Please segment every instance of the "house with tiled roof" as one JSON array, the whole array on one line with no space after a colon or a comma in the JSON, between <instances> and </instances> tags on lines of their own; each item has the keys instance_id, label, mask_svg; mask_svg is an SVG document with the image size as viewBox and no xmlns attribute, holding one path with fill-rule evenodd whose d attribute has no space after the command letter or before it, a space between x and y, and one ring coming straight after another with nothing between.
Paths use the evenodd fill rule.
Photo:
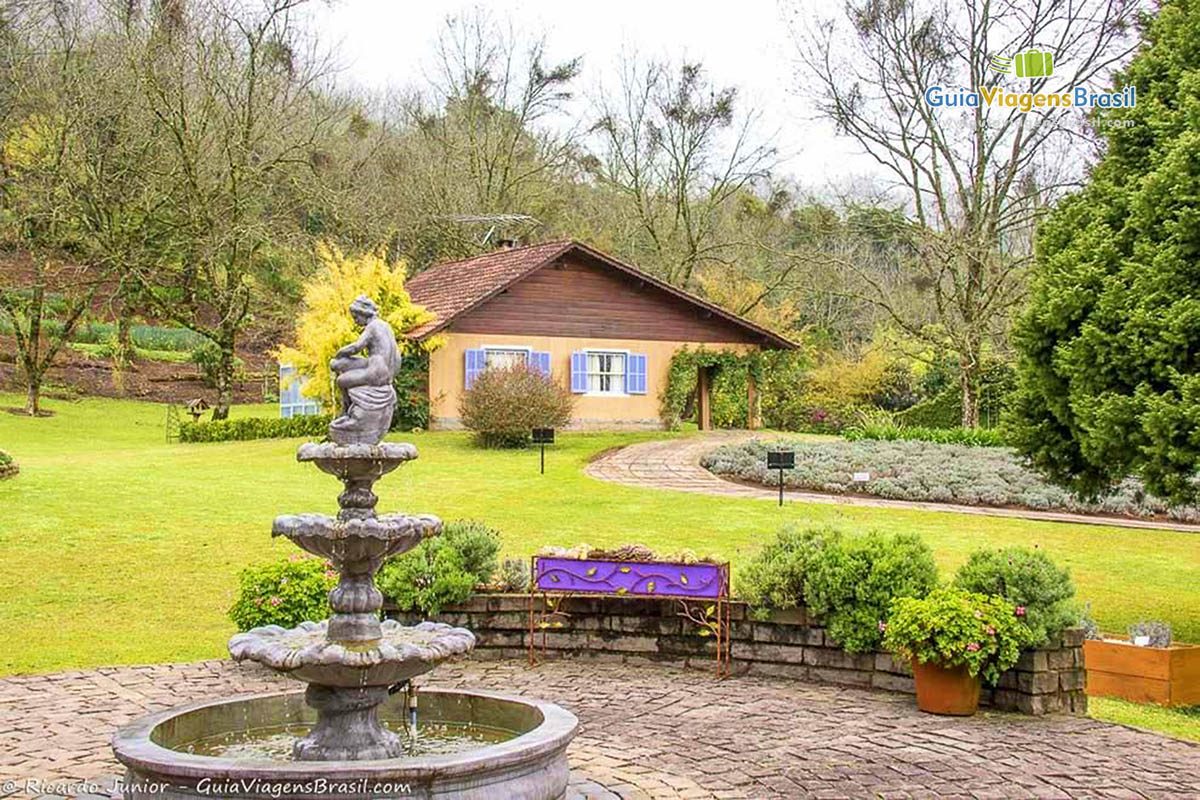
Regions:
<instances>
[{"instance_id":1,"label":"house with tiled roof","mask_svg":"<svg viewBox=\"0 0 1200 800\"><path fill-rule=\"evenodd\" d=\"M666 384L672 357L682 348L735 349L792 349L794 344L778 334L657 279L634 266L573 240L562 240L521 247L505 247L477 257L436 265L407 281L412 300L432 312L434 319L407 334L418 341L440 334L446 343L431 354L428 382L432 428L459 428L458 399L484 369L521 362L559 381L578 396L572 426L588 428L660 427L659 396ZM698 418L702 428L710 426L711 370L701 369L697 383Z\"/></svg>"}]
</instances>

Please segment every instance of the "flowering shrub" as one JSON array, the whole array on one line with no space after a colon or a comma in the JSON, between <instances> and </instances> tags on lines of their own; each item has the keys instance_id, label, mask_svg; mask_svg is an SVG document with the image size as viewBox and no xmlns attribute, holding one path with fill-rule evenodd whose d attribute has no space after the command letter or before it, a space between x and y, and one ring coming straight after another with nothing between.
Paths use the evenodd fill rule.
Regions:
<instances>
[{"instance_id":1,"label":"flowering shrub","mask_svg":"<svg viewBox=\"0 0 1200 800\"><path fill-rule=\"evenodd\" d=\"M477 442L484 447L522 447L529 443L532 429L536 427L560 427L569 422L576 397L552 379L519 363L509 367L486 369L476 377L471 388L464 392L460 399L459 410L462 424L475 433Z\"/></svg>"},{"instance_id":2,"label":"flowering shrub","mask_svg":"<svg viewBox=\"0 0 1200 800\"><path fill-rule=\"evenodd\" d=\"M956 573L953 585L972 592L1001 596L1023 612L1018 616L1031 633L1033 646L1042 646L1064 629L1079 623L1081 618L1080 608L1073 602L1074 588L1067 570L1058 566L1042 552L1022 547L1009 547L999 549L974 551Z\"/></svg>"},{"instance_id":3,"label":"flowering shrub","mask_svg":"<svg viewBox=\"0 0 1200 800\"><path fill-rule=\"evenodd\" d=\"M302 390L304 395L316 399L331 408L336 406L329 362L340 348L356 340L358 331L346 308L358 295L365 294L378 304L381 318L392 326L401 348L410 352L418 346L430 351L443 343L441 338L433 337L417 345L406 340L402 334L432 320L434 316L422 306L414 304L404 285L407 267L404 262L388 263L384 248L349 258L333 245L321 244L315 250L322 269L303 288L303 306L295 325L295 347L281 346L275 354L282 362L291 364L307 379Z\"/></svg>"},{"instance_id":4,"label":"flowering shrub","mask_svg":"<svg viewBox=\"0 0 1200 800\"><path fill-rule=\"evenodd\" d=\"M1065 490L1048 483L1024 465L1011 448L947 445L916 441L866 441L817 443L784 440L772 441L757 440L715 449L704 456L701 464L714 473L773 487L778 484L778 471L766 469L765 453L782 445L796 450L796 469L783 472L786 486L832 493L864 493L894 499L959 503L977 505L1015 505L1034 509L1147 516L1163 515L1184 521L1200 523L1200 508L1193 506L1169 506L1161 500L1145 494L1142 484L1132 477L1092 503L1079 500ZM856 472L869 472L871 479L858 484L851 479Z\"/></svg>"},{"instance_id":5,"label":"flowering shrub","mask_svg":"<svg viewBox=\"0 0 1200 800\"><path fill-rule=\"evenodd\" d=\"M947 667L966 666L971 676L979 676L990 685L996 685L1001 673L1016 664L1022 649L1032 643L1031 632L1018 618L1019 609L1000 597L980 594L953 587L941 587L924 598L899 598L893 601L888 621L880 626L884 629L883 646L903 659L926 663L932 662Z\"/></svg>"},{"instance_id":6,"label":"flowering shrub","mask_svg":"<svg viewBox=\"0 0 1200 800\"><path fill-rule=\"evenodd\" d=\"M930 549L917 534L886 534L871 532L864 535L830 538L811 557L804 583L804 599L809 609L822 618L830 635L848 652L871 652L878 649L883 635L878 622L885 619L894 598L924 596L937 585L937 569Z\"/></svg>"},{"instance_id":7,"label":"flowering shrub","mask_svg":"<svg viewBox=\"0 0 1200 800\"><path fill-rule=\"evenodd\" d=\"M337 582L337 574L329 562L320 559L296 556L287 559L245 568L239 575L239 587L235 601L228 614L239 630L245 631L255 627L272 624L292 628L304 620L319 620L327 618L331 613L327 596Z\"/></svg>"}]
</instances>

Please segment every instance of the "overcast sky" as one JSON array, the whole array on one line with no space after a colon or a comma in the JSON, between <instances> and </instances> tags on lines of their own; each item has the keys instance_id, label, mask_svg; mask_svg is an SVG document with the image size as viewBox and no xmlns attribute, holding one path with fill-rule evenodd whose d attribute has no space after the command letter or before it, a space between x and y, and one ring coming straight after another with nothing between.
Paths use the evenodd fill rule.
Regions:
<instances>
[{"instance_id":1,"label":"overcast sky","mask_svg":"<svg viewBox=\"0 0 1200 800\"><path fill-rule=\"evenodd\" d=\"M602 81L615 84L614 67L623 48L648 57L701 60L716 84L738 86L744 100L762 110L761 130L787 158L781 169L812 190L823 191L829 182L871 173L871 161L856 153L852 142L835 136L830 125L813 119L811 104L796 89L794 47L778 0L738 0L734 2L659 0L603 0L599 2L552 0L494 0L487 2L384 0L339 0L315 13L324 40L340 44L338 55L345 67L345 79L372 88L418 84L428 69L432 49L448 15L484 6L498 19L510 18L517 28L546 34L549 57L559 60L582 55L585 63L578 87L583 94L591 91ZM783 6L791 16L799 6L830 7L819 0L801 0Z\"/></svg>"}]
</instances>

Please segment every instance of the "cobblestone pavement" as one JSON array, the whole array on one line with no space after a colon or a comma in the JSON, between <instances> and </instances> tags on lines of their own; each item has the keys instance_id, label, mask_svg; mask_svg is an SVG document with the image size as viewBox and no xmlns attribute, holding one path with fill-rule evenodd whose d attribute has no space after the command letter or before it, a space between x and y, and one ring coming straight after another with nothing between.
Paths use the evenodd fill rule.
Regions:
<instances>
[{"instance_id":1,"label":"cobblestone pavement","mask_svg":"<svg viewBox=\"0 0 1200 800\"><path fill-rule=\"evenodd\" d=\"M716 431L695 436L633 444L604 455L584 468L587 475L597 479L631 486L698 493L720 496L778 501L778 489L740 484L717 477L698 464L705 453L722 445L737 443L768 434L757 434L747 431ZM844 496L788 489L785 493L785 501L959 513L1035 520L1200 533L1200 525L1164 521L1007 508L998 508L856 496Z\"/></svg>"},{"instance_id":2,"label":"cobblestone pavement","mask_svg":"<svg viewBox=\"0 0 1200 800\"><path fill-rule=\"evenodd\" d=\"M916 711L911 697L753 676L717 681L709 674L662 667L571 661L549 662L532 669L513 661L473 661L442 665L427 684L495 689L557 701L578 715L584 724L569 753L573 772L570 800L643 800L665 798L1200 798L1200 746L1081 717L1032 718L992 713L965 719L928 716ZM112 729L134 717L201 698L276 690L297 685L258 668L222 660L195 663L106 669L0 680L0 780L100 778L120 771L107 746Z\"/></svg>"}]
</instances>

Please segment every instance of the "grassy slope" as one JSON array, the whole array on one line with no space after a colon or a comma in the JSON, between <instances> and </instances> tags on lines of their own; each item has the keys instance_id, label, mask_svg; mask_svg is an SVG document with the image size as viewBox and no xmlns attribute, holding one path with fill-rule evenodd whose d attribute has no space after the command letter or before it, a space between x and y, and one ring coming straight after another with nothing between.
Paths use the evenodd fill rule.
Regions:
<instances>
[{"instance_id":1,"label":"grassy slope","mask_svg":"<svg viewBox=\"0 0 1200 800\"><path fill-rule=\"evenodd\" d=\"M8 449L22 465L22 475L0 485L0 674L220 656L232 628L225 616L242 565L296 552L288 542L270 540L270 520L278 513L336 510L336 481L294 461L295 440L193 445L163 443L163 406L91 398L83 403L48 402L55 417L35 420L0 413L0 449ZM422 456L377 485L382 510L422 511L483 520L503 530L507 554L526 556L542 545L643 543L663 551L687 547L740 560L753 551L785 521L834 521L850 529L917 530L931 543L944 570L954 569L972 548L983 545L1038 544L1072 569L1081 597L1090 600L1101 625L1114 631L1143 616L1168 619L1181 640L1200 640L1200 535L1036 522L941 513L796 504L779 509L770 503L636 489L592 481L580 472L587 459L604 449L647 437L633 434L566 435L547 456L547 475L538 476L536 452L482 452L472 448L462 434L413 434ZM237 414L274 414L270 406L238 409ZM0 405L19 405L20 397L0 394Z\"/></svg>"}]
</instances>

